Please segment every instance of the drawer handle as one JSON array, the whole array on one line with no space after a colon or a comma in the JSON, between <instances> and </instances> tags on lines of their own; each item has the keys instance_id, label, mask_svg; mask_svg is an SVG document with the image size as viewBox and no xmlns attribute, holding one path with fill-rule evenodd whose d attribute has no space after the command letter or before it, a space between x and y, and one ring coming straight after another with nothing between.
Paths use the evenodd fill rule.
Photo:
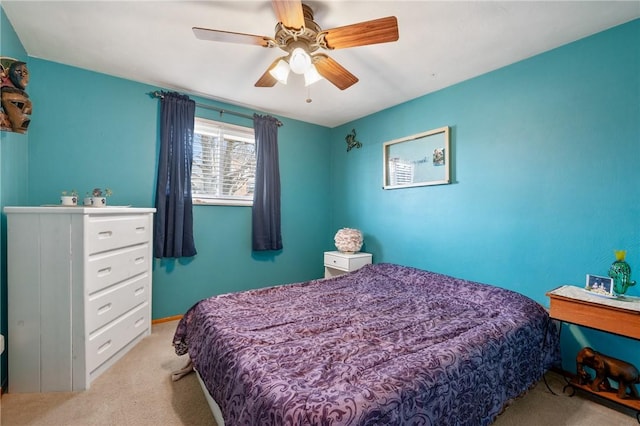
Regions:
<instances>
[{"instance_id":1,"label":"drawer handle","mask_svg":"<svg viewBox=\"0 0 640 426\"><path fill-rule=\"evenodd\" d=\"M107 267L105 268L99 269L97 273L98 277L103 277L109 275L111 272L112 267Z\"/></svg>"},{"instance_id":2,"label":"drawer handle","mask_svg":"<svg viewBox=\"0 0 640 426\"><path fill-rule=\"evenodd\" d=\"M144 317L142 317L138 319L135 323L134 327L136 327L136 328L144 324L145 322Z\"/></svg>"},{"instance_id":3,"label":"drawer handle","mask_svg":"<svg viewBox=\"0 0 640 426\"><path fill-rule=\"evenodd\" d=\"M101 239L110 238L113 234L113 232L111 231L102 231L98 233L98 238Z\"/></svg>"},{"instance_id":4,"label":"drawer handle","mask_svg":"<svg viewBox=\"0 0 640 426\"><path fill-rule=\"evenodd\" d=\"M142 257L135 258L134 261L135 264L139 264L144 262L145 258L144 256L140 256Z\"/></svg>"},{"instance_id":5,"label":"drawer handle","mask_svg":"<svg viewBox=\"0 0 640 426\"><path fill-rule=\"evenodd\" d=\"M338 262L335 260L333 260L334 265L336 263Z\"/></svg>"},{"instance_id":6,"label":"drawer handle","mask_svg":"<svg viewBox=\"0 0 640 426\"><path fill-rule=\"evenodd\" d=\"M145 231L146 227L144 226L140 226L136 227L135 231L139 233L141 233Z\"/></svg>"},{"instance_id":7,"label":"drawer handle","mask_svg":"<svg viewBox=\"0 0 640 426\"><path fill-rule=\"evenodd\" d=\"M134 291L134 295L136 296L138 296L143 293L145 289L143 285L142 287L140 287Z\"/></svg>"},{"instance_id":8,"label":"drawer handle","mask_svg":"<svg viewBox=\"0 0 640 426\"><path fill-rule=\"evenodd\" d=\"M100 354L108 349L111 345L111 340L108 340L107 342L101 345L98 349L97 353Z\"/></svg>"},{"instance_id":9,"label":"drawer handle","mask_svg":"<svg viewBox=\"0 0 640 426\"><path fill-rule=\"evenodd\" d=\"M108 304L104 305L98 309L98 315L101 315L109 311L112 307L112 303L106 303Z\"/></svg>"}]
</instances>

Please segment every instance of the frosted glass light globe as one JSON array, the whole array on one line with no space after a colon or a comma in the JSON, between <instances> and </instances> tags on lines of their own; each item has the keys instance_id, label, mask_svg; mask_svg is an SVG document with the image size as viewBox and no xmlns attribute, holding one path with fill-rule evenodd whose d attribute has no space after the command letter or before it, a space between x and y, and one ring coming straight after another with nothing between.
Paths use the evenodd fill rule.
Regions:
<instances>
[{"instance_id":1,"label":"frosted glass light globe","mask_svg":"<svg viewBox=\"0 0 640 426\"><path fill-rule=\"evenodd\" d=\"M289 75L290 66L283 60L280 60L274 68L268 72L278 81L283 84L287 84L287 80Z\"/></svg>"},{"instance_id":2,"label":"frosted glass light globe","mask_svg":"<svg viewBox=\"0 0 640 426\"><path fill-rule=\"evenodd\" d=\"M306 86L308 86L322 79L323 78L318 72L315 66L311 65L308 70L304 73L305 85Z\"/></svg>"},{"instance_id":3,"label":"frosted glass light globe","mask_svg":"<svg viewBox=\"0 0 640 426\"><path fill-rule=\"evenodd\" d=\"M289 63L291 70L295 73L300 74L304 74L311 65L311 58L303 48L297 47L292 51L291 56Z\"/></svg>"}]
</instances>

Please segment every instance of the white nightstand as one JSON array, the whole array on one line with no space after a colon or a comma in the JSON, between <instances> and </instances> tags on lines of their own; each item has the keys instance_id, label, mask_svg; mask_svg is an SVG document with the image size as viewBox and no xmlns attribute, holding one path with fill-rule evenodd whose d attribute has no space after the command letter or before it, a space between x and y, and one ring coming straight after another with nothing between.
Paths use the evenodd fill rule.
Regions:
<instances>
[{"instance_id":1,"label":"white nightstand","mask_svg":"<svg viewBox=\"0 0 640 426\"><path fill-rule=\"evenodd\" d=\"M333 277L357 270L365 265L372 263L372 254L360 252L352 254L348 254L337 251L324 252L325 278Z\"/></svg>"}]
</instances>

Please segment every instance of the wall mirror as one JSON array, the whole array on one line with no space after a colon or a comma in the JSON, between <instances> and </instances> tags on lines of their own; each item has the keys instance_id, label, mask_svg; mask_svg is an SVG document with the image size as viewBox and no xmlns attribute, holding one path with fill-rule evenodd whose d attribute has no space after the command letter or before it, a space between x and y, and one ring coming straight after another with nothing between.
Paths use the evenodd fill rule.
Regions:
<instances>
[{"instance_id":1,"label":"wall mirror","mask_svg":"<svg viewBox=\"0 0 640 426\"><path fill-rule=\"evenodd\" d=\"M431 185L450 184L450 137L449 126L435 129L383 143L383 189L392 189Z\"/></svg>"}]
</instances>

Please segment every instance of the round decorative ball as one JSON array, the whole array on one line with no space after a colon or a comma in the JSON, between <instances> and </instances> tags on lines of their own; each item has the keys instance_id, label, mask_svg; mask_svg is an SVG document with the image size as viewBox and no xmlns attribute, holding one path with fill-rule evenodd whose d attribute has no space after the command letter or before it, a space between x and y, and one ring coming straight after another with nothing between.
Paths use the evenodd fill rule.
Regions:
<instances>
[{"instance_id":1,"label":"round decorative ball","mask_svg":"<svg viewBox=\"0 0 640 426\"><path fill-rule=\"evenodd\" d=\"M363 242L363 238L362 233L360 230L349 228L341 228L335 235L334 239L336 248L341 252L351 254L358 252L362 246Z\"/></svg>"}]
</instances>

